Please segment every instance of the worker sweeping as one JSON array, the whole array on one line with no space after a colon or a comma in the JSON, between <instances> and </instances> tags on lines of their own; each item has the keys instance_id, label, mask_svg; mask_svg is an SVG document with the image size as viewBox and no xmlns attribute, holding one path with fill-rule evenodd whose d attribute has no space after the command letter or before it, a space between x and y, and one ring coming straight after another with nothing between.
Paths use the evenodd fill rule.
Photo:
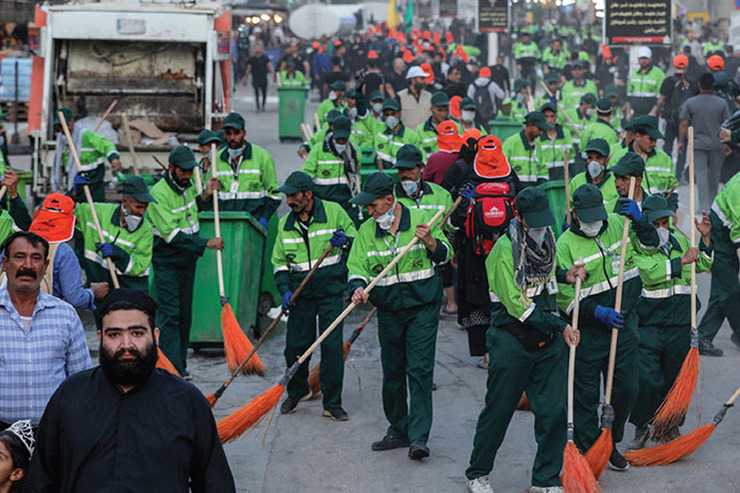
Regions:
<instances>
[{"instance_id":1,"label":"worker sweeping","mask_svg":"<svg viewBox=\"0 0 740 493\"><path fill-rule=\"evenodd\" d=\"M639 390L636 402L629 419L636 428L634 440L629 444L629 450L637 450L644 447L649 435L649 422L672 386L690 348L691 294L691 263L696 263L697 272L710 271L712 264L712 248L710 240L711 223L705 211L701 222L696 221L697 228L701 234L701 242L698 249L690 246L689 239L672 231L670 227L670 219L673 215L666 200L659 196L650 196L643 202L643 213L658 232L660 239L659 249L640 250L635 256L643 286L638 308L640 341L638 350ZM677 437L679 432L677 425L667 435L667 442Z\"/></svg>"},{"instance_id":2,"label":"worker sweeping","mask_svg":"<svg viewBox=\"0 0 740 493\"><path fill-rule=\"evenodd\" d=\"M486 261L486 268L492 304L491 325L486 335L490 355L488 383L484 407L478 419L470 463L466 471L466 488L472 493L493 493L489 476L498 451L522 393L526 390L535 418L535 437L538 447L532 472L531 493L561 493L560 479L566 436L567 345L578 345L579 335L569 323L557 315L556 295L557 291L554 235L551 229L555 222L547 196L538 187L529 187L516 195L517 215L509 224L507 232L498 239ZM570 265L570 272L557 272L560 282L574 283L577 275L584 277L586 272L579 266Z\"/></svg>"},{"instance_id":3,"label":"worker sweeping","mask_svg":"<svg viewBox=\"0 0 740 493\"><path fill-rule=\"evenodd\" d=\"M341 206L334 202L321 200L313 194L315 183L307 173L296 171L291 174L277 191L285 194L287 203L291 211L281 218L272 254L275 282L282 296L282 308L290 313L287 325L285 355L287 368L291 366L296 360L316 339L316 322L317 316L319 332L323 332L333 320L337 318L344 308L343 295L347 280L346 256L356 232L353 222ZM320 379L323 398L323 415L335 421L346 421L349 415L342 407L341 395L344 372L342 327L340 325L322 342ZM308 382L309 360L306 360L287 384L288 396L279 408L282 414L293 413L301 401L309 399L312 395ZM297 298L291 303L292 294L330 244L335 247L326 258Z\"/></svg>"},{"instance_id":4,"label":"worker sweeping","mask_svg":"<svg viewBox=\"0 0 740 493\"><path fill-rule=\"evenodd\" d=\"M425 224L429 217L426 212L404 206L393 196L394 180L388 175L378 171L367 177L361 193L351 200L359 205L368 207L368 212L373 218L361 226L354 241L347 264L349 273L349 288L353 304L361 304L370 301L378 308L378 328L383 374L383 406L389 425L385 438L372 444L372 451L382 451L409 446L409 458L416 460L429 456L430 451L427 445L432 422L432 395L434 360L442 284L434 268L449 261L453 253L451 245L437 226ZM363 290L415 236L422 240L401 259L393 270L379 282L369 295Z\"/></svg>"},{"instance_id":5,"label":"worker sweeping","mask_svg":"<svg viewBox=\"0 0 740 493\"><path fill-rule=\"evenodd\" d=\"M638 373L637 369L638 319L636 310L641 288L641 283L633 256L637 243L650 244L654 241L655 229L642 214L635 201L623 198L621 214L631 216L635 240L631 238L626 247L625 258L622 311L614 310L625 218L616 214L607 214L600 189L591 184L584 184L574 192L571 227L557 241L557 265L563 269L570 269L582 256L587 275L582 285L580 305L580 328L582 336L576 359L575 388L575 443L582 451L588 450L599 436L599 422L597 410L600 401L601 377L606 371L610 348L611 329L619 329L613 392L613 440L615 444L622 440L625 424L637 394ZM557 297L559 308L570 316L574 306L574 289L567 284L560 283ZM614 444L608 464L615 470L626 470L629 466Z\"/></svg>"}]
</instances>

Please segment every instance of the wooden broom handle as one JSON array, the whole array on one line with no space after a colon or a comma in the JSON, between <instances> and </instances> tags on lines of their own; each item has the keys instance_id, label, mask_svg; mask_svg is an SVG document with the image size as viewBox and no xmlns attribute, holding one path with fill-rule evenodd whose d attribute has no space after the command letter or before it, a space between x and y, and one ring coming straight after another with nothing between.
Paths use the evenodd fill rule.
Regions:
<instances>
[{"instance_id":1,"label":"wooden broom handle","mask_svg":"<svg viewBox=\"0 0 740 493\"><path fill-rule=\"evenodd\" d=\"M0 199L1 201L7 191L7 186L3 185L0 189Z\"/></svg>"},{"instance_id":2,"label":"wooden broom handle","mask_svg":"<svg viewBox=\"0 0 740 493\"><path fill-rule=\"evenodd\" d=\"M72 140L66 120L63 113L59 110L58 115L64 133L69 145L70 152L77 168L78 172L82 172L81 165L75 146ZM105 241L103 237L102 230L88 185L83 186L84 191L98 235L100 243L104 243ZM115 289L119 289L120 285L116 274L115 267L111 258L109 257L104 257L107 262L110 275Z\"/></svg>"},{"instance_id":3,"label":"wooden broom handle","mask_svg":"<svg viewBox=\"0 0 740 493\"><path fill-rule=\"evenodd\" d=\"M740 397L740 386L734 393L731 397L725 404L727 406L732 406L736 400Z\"/></svg>"},{"instance_id":4,"label":"wooden broom handle","mask_svg":"<svg viewBox=\"0 0 740 493\"><path fill-rule=\"evenodd\" d=\"M109 106L98 122L93 130L95 134L99 129L102 124L118 102L116 98Z\"/></svg>"},{"instance_id":5,"label":"wooden broom handle","mask_svg":"<svg viewBox=\"0 0 740 493\"><path fill-rule=\"evenodd\" d=\"M691 125L688 129L688 143L689 165L689 196L690 222L689 226L690 230L690 246L695 248L696 242L694 221L695 213L695 192L694 159L694 129ZM696 270L696 262L690 263L691 281L691 329L696 331L697 325Z\"/></svg>"},{"instance_id":6,"label":"wooden broom handle","mask_svg":"<svg viewBox=\"0 0 740 493\"><path fill-rule=\"evenodd\" d=\"M572 344L569 348L568 375L567 402L567 422L571 425L574 421L574 385L575 369L576 345ZM578 330L580 305L581 283L581 279L576 276L574 306L571 326L574 332ZM583 257L580 257L577 265L583 265Z\"/></svg>"},{"instance_id":7,"label":"wooden broom handle","mask_svg":"<svg viewBox=\"0 0 740 493\"><path fill-rule=\"evenodd\" d=\"M563 153L564 173L564 178L566 201L566 221L568 226L572 225L571 224L571 202L570 191L568 159L568 150L564 149Z\"/></svg>"},{"instance_id":8,"label":"wooden broom handle","mask_svg":"<svg viewBox=\"0 0 740 493\"><path fill-rule=\"evenodd\" d=\"M630 226L630 219L626 216L623 230L620 261L614 311L621 312L623 284L626 252L628 238ZM616 356L616 352L619 329L612 328L611 337L607 376L605 390L605 404L610 406ZM635 176L630 176L629 191L628 198L632 200L634 196L635 180Z\"/></svg>"},{"instance_id":9,"label":"wooden broom handle","mask_svg":"<svg viewBox=\"0 0 740 493\"><path fill-rule=\"evenodd\" d=\"M126 136L127 144L131 158L132 164L134 169L134 173L136 176L140 176L140 173L134 147L133 138L131 134L131 131L126 113L122 113L122 121L124 129Z\"/></svg>"}]
</instances>

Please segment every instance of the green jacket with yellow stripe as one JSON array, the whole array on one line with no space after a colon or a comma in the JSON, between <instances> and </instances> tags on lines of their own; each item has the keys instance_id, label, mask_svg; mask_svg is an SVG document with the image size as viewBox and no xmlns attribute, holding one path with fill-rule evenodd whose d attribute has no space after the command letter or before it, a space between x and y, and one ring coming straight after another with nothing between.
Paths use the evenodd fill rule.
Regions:
<instances>
[{"instance_id":1,"label":"green jacket with yellow stripe","mask_svg":"<svg viewBox=\"0 0 740 493\"><path fill-rule=\"evenodd\" d=\"M422 150L423 160L426 161L426 157L424 154L418 134L413 130L400 123L400 128L395 134L388 129L384 122L378 122L373 120L371 124L374 128L374 148L378 157L383 163L384 168L391 168L395 164L397 151L404 145L411 144Z\"/></svg>"},{"instance_id":2,"label":"green jacket with yellow stripe","mask_svg":"<svg viewBox=\"0 0 740 493\"><path fill-rule=\"evenodd\" d=\"M0 246L5 240L5 239L13 233L21 230L14 222L12 217L7 211L0 209Z\"/></svg>"},{"instance_id":3,"label":"green jacket with yellow stripe","mask_svg":"<svg viewBox=\"0 0 740 493\"><path fill-rule=\"evenodd\" d=\"M111 161L120 158L115 145L109 140L97 134L90 130L83 132L79 152L79 157L82 171L88 176L90 186L103 183L105 176L105 160ZM62 155L62 161L68 173L77 174L76 166L69 155L68 147L65 144L65 150ZM84 194L77 195L77 201L81 202L85 200Z\"/></svg>"},{"instance_id":4,"label":"green jacket with yellow stripe","mask_svg":"<svg viewBox=\"0 0 740 493\"><path fill-rule=\"evenodd\" d=\"M567 150L568 154L567 160L569 164L574 162L575 156L575 152L570 131L564 128L560 125L556 123L555 128L556 135L554 139L551 139L546 132L536 141L536 153L539 163L539 169L547 168L549 180L560 180L564 179L564 167L563 152Z\"/></svg>"},{"instance_id":5,"label":"green jacket with yellow stripe","mask_svg":"<svg viewBox=\"0 0 740 493\"><path fill-rule=\"evenodd\" d=\"M595 122L588 124L582 132L579 142L579 150L581 153L585 152L588 142L593 139L600 138L605 139L610 146L618 142L618 138L617 131L612 127L610 123L597 117Z\"/></svg>"},{"instance_id":6,"label":"green jacket with yellow stripe","mask_svg":"<svg viewBox=\"0 0 740 493\"><path fill-rule=\"evenodd\" d=\"M437 244L435 252L431 253L423 242L419 241L374 288L370 293L370 301L382 311L395 311L408 309L439 302L442 291L441 279L436 274L436 266L448 262L453 254L451 245L440 229L435 225L430 228ZM394 236L380 228L374 220L369 220L362 224L353 243L347 263L349 274L349 289L351 294L359 287L366 287L415 236L416 224L425 223L430 219L427 212L417 209L410 209L401 204L401 216L398 230Z\"/></svg>"},{"instance_id":7,"label":"green jacket with yellow stripe","mask_svg":"<svg viewBox=\"0 0 740 493\"><path fill-rule=\"evenodd\" d=\"M619 196L615 184L615 179L613 173L607 169L605 171L601 181L597 184L593 182L588 172L582 172L575 175L570 182L570 188L571 202L576 189L585 184L592 184L598 188L602 192L603 202L605 205L615 203Z\"/></svg>"},{"instance_id":8,"label":"green jacket with yellow stripe","mask_svg":"<svg viewBox=\"0 0 740 493\"><path fill-rule=\"evenodd\" d=\"M441 186L425 181L420 178L419 186L420 188L418 197L414 198L408 196L400 183L396 183L394 189L394 195L399 202L407 207L417 209L428 212L430 220L437 211L441 210L445 212L449 211L452 206L453 201L449 192ZM453 230L452 226L449 223L442 226L442 230Z\"/></svg>"},{"instance_id":9,"label":"green jacket with yellow stripe","mask_svg":"<svg viewBox=\"0 0 740 493\"><path fill-rule=\"evenodd\" d=\"M728 230L730 240L734 243L736 247L740 248L740 173L737 173L731 178L717 195L711 207L720 220Z\"/></svg>"},{"instance_id":10,"label":"green jacket with yellow stripe","mask_svg":"<svg viewBox=\"0 0 740 493\"><path fill-rule=\"evenodd\" d=\"M655 148L648 156L645 166L645 172L643 178L643 185L649 194L653 195L657 194L663 196L668 200L672 210L676 210L678 206L678 192L673 188L678 186L678 181L675 175L675 167L671 158L663 151ZM623 147L612 154L610 162L615 164L629 151L634 151L632 142L627 147ZM671 195L670 199L668 196L669 192Z\"/></svg>"},{"instance_id":11,"label":"green jacket with yellow stripe","mask_svg":"<svg viewBox=\"0 0 740 493\"><path fill-rule=\"evenodd\" d=\"M547 166L539 160L536 152L537 142L530 145L522 129L518 134L510 136L503 142L502 149L511 166L524 186L531 186L547 181L549 174Z\"/></svg>"},{"instance_id":12,"label":"green jacket with yellow stripe","mask_svg":"<svg viewBox=\"0 0 740 493\"><path fill-rule=\"evenodd\" d=\"M345 168L345 159L335 154L333 147L327 139L321 144L312 148L301 170L312 177L315 185L315 194L321 198L342 204L346 204L352 197L352 184L350 180L359 180L359 167L358 154L353 146L348 146L346 152L351 154L351 159L354 163L355 170L350 174ZM359 191L359 181L355 186Z\"/></svg>"},{"instance_id":13,"label":"green jacket with yellow stripe","mask_svg":"<svg viewBox=\"0 0 740 493\"><path fill-rule=\"evenodd\" d=\"M337 103L337 101L326 98L320 104L317 110L317 114L319 121L320 125L324 126L323 125L329 112L334 109L344 113L347 106L345 102Z\"/></svg>"},{"instance_id":14,"label":"green jacket with yellow stripe","mask_svg":"<svg viewBox=\"0 0 740 493\"><path fill-rule=\"evenodd\" d=\"M419 125L415 130L419 137L420 141L420 149L427 157L439 150L437 142L437 130L432 123L432 117L430 116L427 120Z\"/></svg>"}]
</instances>

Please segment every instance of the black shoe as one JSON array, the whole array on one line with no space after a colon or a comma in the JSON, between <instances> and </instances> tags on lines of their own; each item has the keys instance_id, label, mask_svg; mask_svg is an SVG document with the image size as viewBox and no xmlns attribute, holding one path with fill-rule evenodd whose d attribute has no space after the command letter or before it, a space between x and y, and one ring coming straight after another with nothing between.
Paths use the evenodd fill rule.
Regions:
<instances>
[{"instance_id":1,"label":"black shoe","mask_svg":"<svg viewBox=\"0 0 740 493\"><path fill-rule=\"evenodd\" d=\"M630 468L629 464L622 454L619 452L615 445L612 451L611 455L609 459L608 464L610 468L616 471L625 471Z\"/></svg>"},{"instance_id":2,"label":"black shoe","mask_svg":"<svg viewBox=\"0 0 740 493\"><path fill-rule=\"evenodd\" d=\"M310 391L306 395L300 398L294 398L289 396L282 402L280 410L281 414L291 414L296 410L299 403L307 400L311 398L312 394Z\"/></svg>"},{"instance_id":3,"label":"black shoe","mask_svg":"<svg viewBox=\"0 0 740 493\"><path fill-rule=\"evenodd\" d=\"M409 446L409 440L405 437L399 437L390 435L386 435L382 440L372 443L371 448L374 451L385 451Z\"/></svg>"},{"instance_id":4,"label":"black shoe","mask_svg":"<svg viewBox=\"0 0 740 493\"><path fill-rule=\"evenodd\" d=\"M737 348L739 351L740 349L740 336L734 333L733 332L730 338L732 342Z\"/></svg>"},{"instance_id":5,"label":"black shoe","mask_svg":"<svg viewBox=\"0 0 740 493\"><path fill-rule=\"evenodd\" d=\"M348 414L343 408L339 407L333 408L324 408L322 415L330 418L334 421L348 421Z\"/></svg>"},{"instance_id":6,"label":"black shoe","mask_svg":"<svg viewBox=\"0 0 740 493\"><path fill-rule=\"evenodd\" d=\"M434 391L438 390L438 387L436 383L433 383L432 387L432 391Z\"/></svg>"},{"instance_id":7,"label":"black shoe","mask_svg":"<svg viewBox=\"0 0 740 493\"><path fill-rule=\"evenodd\" d=\"M704 356L723 357L723 350L719 348L716 348L710 340L702 337L699 341L699 345L698 347L700 355Z\"/></svg>"},{"instance_id":8,"label":"black shoe","mask_svg":"<svg viewBox=\"0 0 740 493\"><path fill-rule=\"evenodd\" d=\"M430 451L425 442L418 440L414 440L416 441L411 442L408 455L410 459L415 460L420 460L429 456L430 455Z\"/></svg>"}]
</instances>

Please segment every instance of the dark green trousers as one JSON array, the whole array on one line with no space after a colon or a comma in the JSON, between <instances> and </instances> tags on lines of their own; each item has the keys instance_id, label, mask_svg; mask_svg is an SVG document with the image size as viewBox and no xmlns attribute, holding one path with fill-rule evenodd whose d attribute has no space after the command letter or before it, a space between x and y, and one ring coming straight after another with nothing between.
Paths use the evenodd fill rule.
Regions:
<instances>
[{"instance_id":1,"label":"dark green trousers","mask_svg":"<svg viewBox=\"0 0 740 493\"><path fill-rule=\"evenodd\" d=\"M341 313L344 307L342 294L318 299L303 299L299 297L289 315L287 324L286 345L284 354L289 368L310 346L317 338L316 319L318 315L319 333L323 332ZM323 399L323 405L325 409L340 407L344 372L343 347L343 324L339 324L321 344L320 382ZM300 398L306 395L310 390L308 379L310 357L301 366L286 388L290 397Z\"/></svg>"},{"instance_id":2,"label":"dark green trousers","mask_svg":"<svg viewBox=\"0 0 740 493\"><path fill-rule=\"evenodd\" d=\"M598 321L599 326L581 326L581 338L576 356L574 390L574 411L575 443L581 450L586 451L593 445L600 433L600 424L598 409L602 401L601 384L606 382L611 336L611 331L605 330ZM639 373L637 363L639 337L637 330L638 315L634 311L625 316L625 326L620 331L618 340L611 400L615 415L612 432L614 443L619 443L623 437L625 424L637 397Z\"/></svg>"},{"instance_id":3,"label":"dark green trousers","mask_svg":"<svg viewBox=\"0 0 740 493\"><path fill-rule=\"evenodd\" d=\"M469 480L487 475L492 471L495 458L522 393L525 389L535 418L535 437L538 447L532 471L532 485L542 487L559 486L566 435L567 360L568 352L562 337L558 334L550 347L529 352L508 332L490 327L487 336L490 358L485 407L479 415L469 467L465 472Z\"/></svg>"},{"instance_id":4,"label":"dark green trousers","mask_svg":"<svg viewBox=\"0 0 740 493\"><path fill-rule=\"evenodd\" d=\"M433 411L432 398L433 375L436 341L439 318L439 303L433 303L415 308L391 312L378 309L378 333L381 351L381 360L383 372L382 397L385 415L390 424L387 433L393 436L408 437L409 441L419 440L427 443L431 427Z\"/></svg>"},{"instance_id":5,"label":"dark green trousers","mask_svg":"<svg viewBox=\"0 0 740 493\"><path fill-rule=\"evenodd\" d=\"M714 211L710 211L709 216L712 225L711 236L714 248L714 260L711 272L711 279L710 296L707 307L698 328L700 338L713 340L726 317L733 332L740 337L740 283L738 279L738 272L740 267L737 255L738 246L730 240L728 228L723 224Z\"/></svg>"},{"instance_id":6,"label":"dark green trousers","mask_svg":"<svg viewBox=\"0 0 740 493\"><path fill-rule=\"evenodd\" d=\"M636 401L629 419L630 423L638 427L647 424L651 419L673 384L678 374L690 347L690 325L673 327L655 326L639 327L638 363L639 373L639 388Z\"/></svg>"},{"instance_id":7,"label":"dark green trousers","mask_svg":"<svg viewBox=\"0 0 740 493\"><path fill-rule=\"evenodd\" d=\"M192 318L193 291L195 274L195 262L191 266L183 267L168 263L154 262L153 267L158 304L157 317L157 324L160 330L159 346L167 357L182 375L187 366L186 362L187 350L189 342Z\"/></svg>"}]
</instances>

